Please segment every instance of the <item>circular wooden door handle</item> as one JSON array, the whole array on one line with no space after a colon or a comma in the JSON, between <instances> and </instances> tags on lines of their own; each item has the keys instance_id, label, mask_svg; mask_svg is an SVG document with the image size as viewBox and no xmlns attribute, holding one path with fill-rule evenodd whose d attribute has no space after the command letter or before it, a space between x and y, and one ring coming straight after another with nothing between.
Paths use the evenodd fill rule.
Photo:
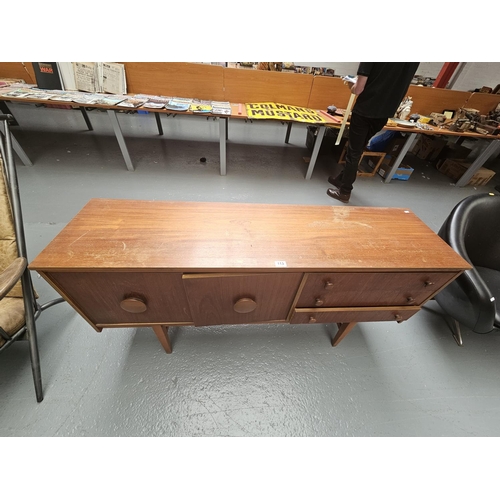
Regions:
<instances>
[{"instance_id":1,"label":"circular wooden door handle","mask_svg":"<svg viewBox=\"0 0 500 500\"><path fill-rule=\"evenodd\" d=\"M235 312L240 313L247 313L251 312L255 310L257 306L257 304L253 299L249 298L241 298L235 303L233 307Z\"/></svg>"},{"instance_id":2,"label":"circular wooden door handle","mask_svg":"<svg viewBox=\"0 0 500 500\"><path fill-rule=\"evenodd\" d=\"M136 297L130 297L123 299L120 303L120 307L124 310L131 313L141 313L147 311L147 305L143 298Z\"/></svg>"}]
</instances>

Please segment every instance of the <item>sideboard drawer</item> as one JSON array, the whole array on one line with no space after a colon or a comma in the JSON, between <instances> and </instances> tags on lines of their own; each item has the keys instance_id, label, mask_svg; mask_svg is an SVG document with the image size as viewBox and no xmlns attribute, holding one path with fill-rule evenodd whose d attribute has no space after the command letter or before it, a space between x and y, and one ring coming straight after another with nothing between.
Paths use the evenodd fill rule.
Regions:
<instances>
[{"instance_id":1,"label":"sideboard drawer","mask_svg":"<svg viewBox=\"0 0 500 500\"><path fill-rule=\"evenodd\" d=\"M182 273L152 272L123 272L51 272L46 275L74 305L95 325L166 323L191 322L191 318L182 280Z\"/></svg>"},{"instance_id":2,"label":"sideboard drawer","mask_svg":"<svg viewBox=\"0 0 500 500\"><path fill-rule=\"evenodd\" d=\"M383 308L360 308L318 309L295 309L294 313L291 319L291 324L322 323L344 323L372 321L403 321L409 318L419 311L420 307L391 308L385 307Z\"/></svg>"},{"instance_id":3,"label":"sideboard drawer","mask_svg":"<svg viewBox=\"0 0 500 500\"><path fill-rule=\"evenodd\" d=\"M295 307L340 307L363 306L395 306L420 305L449 281L455 277L457 273L439 273L435 272L425 273L416 272L412 273L339 273L311 273L306 275L305 284Z\"/></svg>"},{"instance_id":4,"label":"sideboard drawer","mask_svg":"<svg viewBox=\"0 0 500 500\"><path fill-rule=\"evenodd\" d=\"M264 273L262 274L184 274L183 279L195 326L201 326L227 324L244 324L287 320L295 296L303 275L302 273Z\"/></svg>"}]
</instances>

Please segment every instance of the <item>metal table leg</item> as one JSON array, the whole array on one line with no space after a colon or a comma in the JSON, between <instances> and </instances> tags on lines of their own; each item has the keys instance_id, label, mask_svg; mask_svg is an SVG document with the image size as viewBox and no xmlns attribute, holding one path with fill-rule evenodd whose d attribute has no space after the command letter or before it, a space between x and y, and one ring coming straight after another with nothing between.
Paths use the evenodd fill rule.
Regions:
<instances>
[{"instance_id":1,"label":"metal table leg","mask_svg":"<svg viewBox=\"0 0 500 500\"><path fill-rule=\"evenodd\" d=\"M456 187L462 187L466 186L468 182L472 177L490 157L494 155L498 150L500 146L500 140L495 139L490 141L490 143L487 147L474 161L456 183Z\"/></svg>"},{"instance_id":2,"label":"metal table leg","mask_svg":"<svg viewBox=\"0 0 500 500\"><path fill-rule=\"evenodd\" d=\"M287 126L287 130L285 139L285 143L288 144L289 142L290 135L293 123L294 122L289 122Z\"/></svg>"},{"instance_id":3,"label":"metal table leg","mask_svg":"<svg viewBox=\"0 0 500 500\"><path fill-rule=\"evenodd\" d=\"M93 128L87 113L87 110L83 106L79 108L87 125L88 129L88 130L92 131L93 129Z\"/></svg>"},{"instance_id":4,"label":"metal table leg","mask_svg":"<svg viewBox=\"0 0 500 500\"><path fill-rule=\"evenodd\" d=\"M10 110L7 105L5 101L0 101L0 111L5 114L8 114L12 116L12 118L11 123L10 121L11 126L19 126L19 124Z\"/></svg>"},{"instance_id":5,"label":"metal table leg","mask_svg":"<svg viewBox=\"0 0 500 500\"><path fill-rule=\"evenodd\" d=\"M33 166L33 164L16 139L13 135L11 131L10 133L12 141L12 147L25 166ZM1 132L4 136L5 134L4 129L0 129L0 134ZM5 126L5 124L2 125Z\"/></svg>"},{"instance_id":6,"label":"metal table leg","mask_svg":"<svg viewBox=\"0 0 500 500\"><path fill-rule=\"evenodd\" d=\"M402 161L411 147L417 136L417 133L410 133L404 145L396 159L395 163L393 165L384 180L384 183L389 183L396 172Z\"/></svg>"},{"instance_id":7,"label":"metal table leg","mask_svg":"<svg viewBox=\"0 0 500 500\"><path fill-rule=\"evenodd\" d=\"M322 141L326 130L326 126L320 126L318 132L314 146L312 154L306 174L305 179L310 181L313 172L316 160L318 156Z\"/></svg>"},{"instance_id":8,"label":"metal table leg","mask_svg":"<svg viewBox=\"0 0 500 500\"><path fill-rule=\"evenodd\" d=\"M159 133L159 135L163 135L163 129L162 127L160 113L156 112L154 113L155 115L156 121Z\"/></svg>"},{"instance_id":9,"label":"metal table leg","mask_svg":"<svg viewBox=\"0 0 500 500\"><path fill-rule=\"evenodd\" d=\"M108 115L112 124L115 134L128 170L133 171L135 170L130 157L119 123L116 114L115 110L107 110Z\"/></svg>"},{"instance_id":10,"label":"metal table leg","mask_svg":"<svg viewBox=\"0 0 500 500\"><path fill-rule=\"evenodd\" d=\"M227 118L223 117L219 117L219 127L220 149L220 175L226 175L226 144L227 122Z\"/></svg>"}]
</instances>

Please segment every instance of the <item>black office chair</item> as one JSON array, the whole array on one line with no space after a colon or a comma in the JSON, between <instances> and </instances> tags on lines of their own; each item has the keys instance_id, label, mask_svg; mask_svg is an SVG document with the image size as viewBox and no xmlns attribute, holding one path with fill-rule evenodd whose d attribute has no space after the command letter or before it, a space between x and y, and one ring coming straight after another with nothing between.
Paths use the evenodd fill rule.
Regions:
<instances>
[{"instance_id":1,"label":"black office chair","mask_svg":"<svg viewBox=\"0 0 500 500\"><path fill-rule=\"evenodd\" d=\"M443 224L438 234L445 241L459 254L472 265L473 269L465 271L453 282L435 296L436 301L454 321L453 335L458 345L463 345L460 329L460 323L477 333L487 333L500 328L500 307L498 303L500 299L500 196L492 193L483 193L467 197L457 204Z\"/></svg>"}]
</instances>

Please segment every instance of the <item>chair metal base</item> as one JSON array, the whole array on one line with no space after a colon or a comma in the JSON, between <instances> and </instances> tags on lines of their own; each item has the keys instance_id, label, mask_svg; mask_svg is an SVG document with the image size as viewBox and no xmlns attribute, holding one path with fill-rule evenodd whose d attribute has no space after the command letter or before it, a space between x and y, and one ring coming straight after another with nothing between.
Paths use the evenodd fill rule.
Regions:
<instances>
[{"instance_id":1,"label":"chair metal base","mask_svg":"<svg viewBox=\"0 0 500 500\"><path fill-rule=\"evenodd\" d=\"M453 337L459 346L463 346L463 341L460 328L460 325L458 321L454 319L452 319L452 324L451 328Z\"/></svg>"}]
</instances>

